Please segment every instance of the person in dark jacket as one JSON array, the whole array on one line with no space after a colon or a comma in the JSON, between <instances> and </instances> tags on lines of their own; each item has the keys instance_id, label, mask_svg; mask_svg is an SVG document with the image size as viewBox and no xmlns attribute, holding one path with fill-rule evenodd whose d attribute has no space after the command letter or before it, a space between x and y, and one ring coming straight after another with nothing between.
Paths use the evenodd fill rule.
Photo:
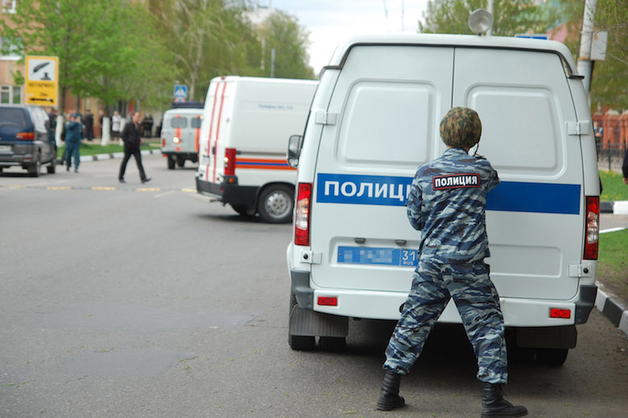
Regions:
<instances>
[{"instance_id":1,"label":"person in dark jacket","mask_svg":"<svg viewBox=\"0 0 628 418\"><path fill-rule=\"evenodd\" d=\"M119 179L120 183L125 183L124 176L128 160L133 156L136 161L140 176L141 182L145 183L152 180L146 176L142 163L140 150L141 136L141 128L140 124L141 116L140 112L135 112L132 117L132 120L126 123L120 136L124 144L124 157L120 166Z\"/></svg>"},{"instance_id":2,"label":"person in dark jacket","mask_svg":"<svg viewBox=\"0 0 628 418\"><path fill-rule=\"evenodd\" d=\"M74 172L78 173L78 169L80 162L80 151L81 141L83 138L83 125L79 122L80 118L78 114L75 113L70 116L68 121L65 126L66 132L65 137L66 149L65 153L66 161L66 170L70 172L72 155L74 156L75 168Z\"/></svg>"},{"instance_id":3,"label":"person in dark jacket","mask_svg":"<svg viewBox=\"0 0 628 418\"><path fill-rule=\"evenodd\" d=\"M624 183L628 185L628 148L627 148L624 153L622 166L623 178Z\"/></svg>"},{"instance_id":4,"label":"person in dark jacket","mask_svg":"<svg viewBox=\"0 0 628 418\"><path fill-rule=\"evenodd\" d=\"M85 136L88 141L92 141L94 137L94 119L93 115L89 109L88 109L85 116L84 120L85 130Z\"/></svg>"}]
</instances>

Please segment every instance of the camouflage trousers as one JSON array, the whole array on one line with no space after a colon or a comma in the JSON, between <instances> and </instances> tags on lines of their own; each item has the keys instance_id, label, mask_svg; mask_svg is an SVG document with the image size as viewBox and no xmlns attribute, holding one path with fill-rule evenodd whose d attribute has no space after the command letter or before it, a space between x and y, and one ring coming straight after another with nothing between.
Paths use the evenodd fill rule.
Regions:
<instances>
[{"instance_id":1,"label":"camouflage trousers","mask_svg":"<svg viewBox=\"0 0 628 418\"><path fill-rule=\"evenodd\" d=\"M500 307L498 294L489 276L488 266L482 262L470 264L445 264L429 259L420 261L414 275L412 286L401 316L386 350L386 361L383 368L399 374L406 375L421 353L425 342L435 323L442 313L448 301L453 298L478 361L478 370L477 377L481 382L496 383L507 383L507 357L503 316Z\"/></svg>"}]
</instances>

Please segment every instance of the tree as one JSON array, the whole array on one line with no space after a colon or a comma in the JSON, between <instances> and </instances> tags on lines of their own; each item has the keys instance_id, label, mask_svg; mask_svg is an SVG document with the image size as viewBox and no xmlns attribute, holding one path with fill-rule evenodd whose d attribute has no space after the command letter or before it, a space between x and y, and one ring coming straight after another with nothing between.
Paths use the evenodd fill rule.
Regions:
<instances>
[{"instance_id":1,"label":"tree","mask_svg":"<svg viewBox=\"0 0 628 418\"><path fill-rule=\"evenodd\" d=\"M254 62L249 60L259 55L260 48L257 42L252 29L242 17L243 8L237 3L227 3L223 0L167 0L150 3L150 10L159 21L163 31L162 41L172 53L180 81L189 86L189 98L193 100L203 98L212 77L227 73L238 73L244 75L255 75Z\"/></svg>"},{"instance_id":2,"label":"tree","mask_svg":"<svg viewBox=\"0 0 628 418\"><path fill-rule=\"evenodd\" d=\"M263 44L264 76L271 76L271 70L274 77L302 79L314 79L314 70L308 65L309 57L307 53L307 48L309 44L308 34L298 23L296 19L281 12L277 11L268 17L258 30ZM274 49L274 62L272 55Z\"/></svg>"},{"instance_id":3,"label":"tree","mask_svg":"<svg viewBox=\"0 0 628 418\"><path fill-rule=\"evenodd\" d=\"M486 8L487 0L430 0L424 15L425 23L419 22L419 32L429 33L472 34L467 24L468 18L471 12L477 9ZM543 13L541 8L535 5L534 0L495 0L494 9L493 35L500 36L510 36L527 33L544 33L546 24L543 18Z\"/></svg>"},{"instance_id":4,"label":"tree","mask_svg":"<svg viewBox=\"0 0 628 418\"><path fill-rule=\"evenodd\" d=\"M58 0L54 1L20 0L15 14L9 15L9 22L0 22L4 37L15 40L24 55L50 55L59 57L60 108L64 109L66 92L69 91L76 95L97 97L108 103L121 99L131 99L135 93L144 91L144 88L131 88L117 84L111 80L137 79L138 73L145 75L141 70L146 61L136 59L164 55L157 45L151 42L145 43L143 37L150 33L150 28L145 22L146 13L142 13L142 8L122 0ZM143 30L138 38L138 29ZM163 67L156 66L158 72ZM148 82L145 78L143 85Z\"/></svg>"},{"instance_id":5,"label":"tree","mask_svg":"<svg viewBox=\"0 0 628 418\"><path fill-rule=\"evenodd\" d=\"M628 6L626 0L598 0L595 20L596 30L608 31L608 43L605 61L599 61L595 62L591 88L591 98L592 106L596 107L598 103L615 106L622 110L628 109L628 59L626 55L628 47Z\"/></svg>"}]
</instances>

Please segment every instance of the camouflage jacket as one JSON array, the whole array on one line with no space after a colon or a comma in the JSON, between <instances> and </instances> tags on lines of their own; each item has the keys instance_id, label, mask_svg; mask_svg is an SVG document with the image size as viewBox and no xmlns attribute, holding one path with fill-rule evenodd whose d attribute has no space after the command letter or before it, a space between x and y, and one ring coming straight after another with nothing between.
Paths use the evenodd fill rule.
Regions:
<instances>
[{"instance_id":1,"label":"camouflage jacket","mask_svg":"<svg viewBox=\"0 0 628 418\"><path fill-rule=\"evenodd\" d=\"M499 184L498 174L484 157L471 156L462 148L450 148L439 158L420 167L416 173L406 205L408 217L412 226L422 232L419 253L420 257L432 257L446 263L462 263L479 261L490 256L485 223L486 193Z\"/></svg>"}]
</instances>

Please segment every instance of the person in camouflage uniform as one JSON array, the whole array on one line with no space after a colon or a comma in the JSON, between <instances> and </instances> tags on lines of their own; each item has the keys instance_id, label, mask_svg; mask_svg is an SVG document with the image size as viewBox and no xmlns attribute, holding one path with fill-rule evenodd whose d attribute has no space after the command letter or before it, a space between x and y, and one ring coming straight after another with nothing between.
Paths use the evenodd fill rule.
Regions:
<instances>
[{"instance_id":1,"label":"person in camouflage uniform","mask_svg":"<svg viewBox=\"0 0 628 418\"><path fill-rule=\"evenodd\" d=\"M440 123L440 135L448 148L441 157L420 167L416 173L406 205L408 218L413 228L421 231L418 266L414 272L412 286L399 321L386 349L385 376L377 406L378 410L391 410L406 403L399 394L400 377L406 375L421 353L427 337L449 300L453 298L478 361L477 378L484 383L482 417L515 417L527 415L526 407L512 405L504 399L501 386L507 382L507 357L504 333L504 323L497 291L489 276L489 267L483 260L490 255L485 224L486 194L499 183L498 174L484 157L468 155L469 149L479 143L482 127L478 114L472 109L457 107L450 110Z\"/></svg>"}]
</instances>

